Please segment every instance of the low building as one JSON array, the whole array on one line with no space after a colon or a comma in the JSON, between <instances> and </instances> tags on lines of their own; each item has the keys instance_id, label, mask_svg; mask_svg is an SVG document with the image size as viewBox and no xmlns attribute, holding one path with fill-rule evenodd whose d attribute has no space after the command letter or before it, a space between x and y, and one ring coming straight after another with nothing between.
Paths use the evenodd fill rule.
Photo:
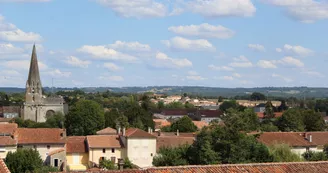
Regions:
<instances>
[{"instance_id":1,"label":"low building","mask_svg":"<svg viewBox=\"0 0 328 173\"><path fill-rule=\"evenodd\" d=\"M89 162L89 154L87 146L86 137L84 136L70 136L72 137L68 137L66 143L66 154L67 166L70 171L83 171L87 170Z\"/></svg>"},{"instance_id":2,"label":"low building","mask_svg":"<svg viewBox=\"0 0 328 173\"><path fill-rule=\"evenodd\" d=\"M259 112L265 112L265 105L267 104L263 103L261 103L257 105L254 107L254 112L258 113Z\"/></svg>"},{"instance_id":3,"label":"low building","mask_svg":"<svg viewBox=\"0 0 328 173\"><path fill-rule=\"evenodd\" d=\"M221 121L222 121L220 117L223 115L223 112L219 110L199 110L197 113L200 120L205 122L209 123L214 120L216 120L220 122Z\"/></svg>"},{"instance_id":4,"label":"low building","mask_svg":"<svg viewBox=\"0 0 328 173\"><path fill-rule=\"evenodd\" d=\"M15 118L20 116L21 109L20 106L3 106L2 109L2 117L5 118Z\"/></svg>"},{"instance_id":5,"label":"low building","mask_svg":"<svg viewBox=\"0 0 328 173\"><path fill-rule=\"evenodd\" d=\"M11 152L15 152L17 149L17 141L15 140L10 136L0 136L0 159L5 159L8 153Z\"/></svg>"}]
</instances>

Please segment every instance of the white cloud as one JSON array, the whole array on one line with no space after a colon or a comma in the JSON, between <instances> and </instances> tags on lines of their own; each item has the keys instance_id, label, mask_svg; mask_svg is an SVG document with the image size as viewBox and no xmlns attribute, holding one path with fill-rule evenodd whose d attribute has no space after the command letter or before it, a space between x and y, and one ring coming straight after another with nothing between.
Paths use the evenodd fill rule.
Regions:
<instances>
[{"instance_id":1,"label":"white cloud","mask_svg":"<svg viewBox=\"0 0 328 173\"><path fill-rule=\"evenodd\" d=\"M111 81L120 82L124 81L124 78L121 76L101 76L97 79L102 80L106 80Z\"/></svg>"},{"instance_id":2,"label":"white cloud","mask_svg":"<svg viewBox=\"0 0 328 173\"><path fill-rule=\"evenodd\" d=\"M225 66L221 66L209 65L208 67L213 70L226 71L232 71L235 70L231 67Z\"/></svg>"},{"instance_id":3,"label":"white cloud","mask_svg":"<svg viewBox=\"0 0 328 173\"><path fill-rule=\"evenodd\" d=\"M104 67L109 70L112 71L117 71L122 70L122 68L113 63L104 63Z\"/></svg>"},{"instance_id":4,"label":"white cloud","mask_svg":"<svg viewBox=\"0 0 328 173\"><path fill-rule=\"evenodd\" d=\"M24 49L16 47L12 44L0 43L0 55L3 54L20 54L24 52Z\"/></svg>"},{"instance_id":5,"label":"white cloud","mask_svg":"<svg viewBox=\"0 0 328 173\"><path fill-rule=\"evenodd\" d=\"M186 76L187 79L192 80L200 81L201 80L205 80L207 79L203 77L198 75L194 75L190 76Z\"/></svg>"},{"instance_id":6,"label":"white cloud","mask_svg":"<svg viewBox=\"0 0 328 173\"><path fill-rule=\"evenodd\" d=\"M301 61L292 57L288 56L286 57L285 57L278 61L280 63L287 66L302 67L304 66L304 63Z\"/></svg>"},{"instance_id":7,"label":"white cloud","mask_svg":"<svg viewBox=\"0 0 328 173\"><path fill-rule=\"evenodd\" d=\"M168 30L177 34L185 36L194 36L198 37L215 38L223 39L230 38L233 36L234 36L235 32L221 25L214 26L207 23L202 23L204 24L197 25L177 26L172 26L168 28Z\"/></svg>"},{"instance_id":8,"label":"white cloud","mask_svg":"<svg viewBox=\"0 0 328 173\"><path fill-rule=\"evenodd\" d=\"M119 52L115 50L105 46L97 46L85 45L83 46L77 50L77 51L89 54L93 56L93 57L97 59L110 60L115 60L129 62L133 62L137 61L137 58L133 56Z\"/></svg>"},{"instance_id":9,"label":"white cloud","mask_svg":"<svg viewBox=\"0 0 328 173\"><path fill-rule=\"evenodd\" d=\"M74 56L68 56L63 62L72 66L74 66L82 68L88 68L88 65L92 63L89 61L84 61Z\"/></svg>"},{"instance_id":10,"label":"white cloud","mask_svg":"<svg viewBox=\"0 0 328 173\"><path fill-rule=\"evenodd\" d=\"M250 62L245 56L241 56L237 58L233 58L234 62L230 63L229 66L234 67L246 68L251 67L253 66L252 62Z\"/></svg>"},{"instance_id":11,"label":"white cloud","mask_svg":"<svg viewBox=\"0 0 328 173\"><path fill-rule=\"evenodd\" d=\"M163 53L159 52L156 56L156 63L153 65L157 67L174 68L179 68L190 67L192 66L192 62L185 58L183 59L178 59L172 58Z\"/></svg>"},{"instance_id":12,"label":"white cloud","mask_svg":"<svg viewBox=\"0 0 328 173\"><path fill-rule=\"evenodd\" d=\"M278 78L286 82L288 82L288 83L293 81L293 80L289 78L282 75L276 74L272 74L273 79L274 78Z\"/></svg>"},{"instance_id":13,"label":"white cloud","mask_svg":"<svg viewBox=\"0 0 328 173\"><path fill-rule=\"evenodd\" d=\"M43 45L41 44L35 44L37 52L44 52L45 49ZM28 52L32 52L32 51L34 44L25 44L24 47L24 49L28 51Z\"/></svg>"},{"instance_id":14,"label":"white cloud","mask_svg":"<svg viewBox=\"0 0 328 173\"><path fill-rule=\"evenodd\" d=\"M261 52L265 52L266 50L264 46L259 44L248 44L248 48L252 50Z\"/></svg>"},{"instance_id":15,"label":"white cloud","mask_svg":"<svg viewBox=\"0 0 328 173\"><path fill-rule=\"evenodd\" d=\"M8 68L18 70L28 70L30 66L30 61L28 60L13 60L9 61L6 61L2 63L2 65ZM39 61L38 64L40 70L44 70L48 69L48 66L43 63Z\"/></svg>"},{"instance_id":16,"label":"white cloud","mask_svg":"<svg viewBox=\"0 0 328 173\"><path fill-rule=\"evenodd\" d=\"M70 77L72 73L70 72L65 72L61 71L58 69L54 69L54 70L46 72L44 73L49 75L50 75L50 76L59 78L64 77L68 78L69 77Z\"/></svg>"},{"instance_id":17,"label":"white cloud","mask_svg":"<svg viewBox=\"0 0 328 173\"><path fill-rule=\"evenodd\" d=\"M279 52L285 52L285 53L293 55L306 56L312 55L315 52L313 51L312 50L298 45L294 46L287 44L286 43L282 49L281 48L277 48L276 51Z\"/></svg>"},{"instance_id":18,"label":"white cloud","mask_svg":"<svg viewBox=\"0 0 328 173\"><path fill-rule=\"evenodd\" d=\"M202 15L202 16L216 18L214 17L234 16L249 17L254 15L256 11L256 7L252 4L251 0L199 0L195 0L187 2L186 6L188 6L186 8L195 13Z\"/></svg>"},{"instance_id":19,"label":"white cloud","mask_svg":"<svg viewBox=\"0 0 328 173\"><path fill-rule=\"evenodd\" d=\"M164 4L157 2L153 0L132 0L134 1L128 0L97 0L98 3L102 5L106 6L110 8L118 15L122 17L129 18L139 18L137 19L146 18L159 17L163 17L167 15L167 8Z\"/></svg>"},{"instance_id":20,"label":"white cloud","mask_svg":"<svg viewBox=\"0 0 328 173\"><path fill-rule=\"evenodd\" d=\"M42 40L42 38L39 34L32 32L25 32L18 28L13 24L9 23L6 22L3 16L1 16L0 23L0 40L2 40L14 42L38 42Z\"/></svg>"},{"instance_id":21,"label":"white cloud","mask_svg":"<svg viewBox=\"0 0 328 173\"><path fill-rule=\"evenodd\" d=\"M126 51L133 51L137 52L150 51L151 49L151 47L150 46L146 44L142 44L138 42L127 42L121 41L117 41L113 44L111 44L107 47L117 50Z\"/></svg>"},{"instance_id":22,"label":"white cloud","mask_svg":"<svg viewBox=\"0 0 328 173\"><path fill-rule=\"evenodd\" d=\"M273 0L261 0L263 1L270 4L277 6L285 7L287 11L288 16L299 21L306 23L310 23L314 22L318 20L328 19L328 2L325 0Z\"/></svg>"},{"instance_id":23,"label":"white cloud","mask_svg":"<svg viewBox=\"0 0 328 173\"><path fill-rule=\"evenodd\" d=\"M268 69L269 68L273 68L271 69L276 68L278 67L275 65L275 61L261 60L259 60L257 64L259 67Z\"/></svg>"},{"instance_id":24,"label":"white cloud","mask_svg":"<svg viewBox=\"0 0 328 173\"><path fill-rule=\"evenodd\" d=\"M175 8L172 10L173 11L169 13L169 16L174 16L182 14L184 11L184 9L182 8Z\"/></svg>"},{"instance_id":25,"label":"white cloud","mask_svg":"<svg viewBox=\"0 0 328 173\"><path fill-rule=\"evenodd\" d=\"M191 51L215 51L215 47L207 40L203 39L191 40L185 38L179 37L174 37L173 39L167 40L162 41L166 46L174 50Z\"/></svg>"}]
</instances>

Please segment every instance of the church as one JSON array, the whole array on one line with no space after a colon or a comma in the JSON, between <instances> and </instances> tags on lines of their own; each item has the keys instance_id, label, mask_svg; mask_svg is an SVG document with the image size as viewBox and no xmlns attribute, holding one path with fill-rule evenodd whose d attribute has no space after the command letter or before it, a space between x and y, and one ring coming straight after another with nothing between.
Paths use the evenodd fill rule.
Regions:
<instances>
[{"instance_id":1,"label":"church","mask_svg":"<svg viewBox=\"0 0 328 173\"><path fill-rule=\"evenodd\" d=\"M64 114L64 105L65 107L64 99L59 97L47 97L43 95L39 69L38 62L35 45L34 44L32 52L30 65L28 77L26 84L25 101L22 107L22 118L25 120L31 120L37 122L45 122L48 117L53 115L57 112Z\"/></svg>"}]
</instances>

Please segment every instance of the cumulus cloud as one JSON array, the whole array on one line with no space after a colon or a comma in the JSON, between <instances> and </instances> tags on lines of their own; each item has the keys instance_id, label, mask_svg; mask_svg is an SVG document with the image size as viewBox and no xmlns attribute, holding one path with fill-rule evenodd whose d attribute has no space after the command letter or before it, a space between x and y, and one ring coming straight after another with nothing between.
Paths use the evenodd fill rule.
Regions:
<instances>
[{"instance_id":1,"label":"cumulus cloud","mask_svg":"<svg viewBox=\"0 0 328 173\"><path fill-rule=\"evenodd\" d=\"M245 56L241 56L237 58L233 58L234 62L230 63L229 66L233 67L248 68L253 66L252 62L250 62Z\"/></svg>"},{"instance_id":2,"label":"cumulus cloud","mask_svg":"<svg viewBox=\"0 0 328 173\"><path fill-rule=\"evenodd\" d=\"M277 6L283 7L287 10L287 15L291 17L292 18L305 23L312 23L318 20L328 19L328 2L324 0L261 0L263 1L270 4Z\"/></svg>"},{"instance_id":3,"label":"cumulus cloud","mask_svg":"<svg viewBox=\"0 0 328 173\"><path fill-rule=\"evenodd\" d=\"M16 48L13 44L5 43L0 43L0 55L3 54L20 54L24 52L24 49L17 47Z\"/></svg>"},{"instance_id":4,"label":"cumulus cloud","mask_svg":"<svg viewBox=\"0 0 328 173\"><path fill-rule=\"evenodd\" d=\"M234 36L235 32L221 25L214 26L207 23L202 23L204 24L197 25L177 26L172 26L168 28L168 30L174 33L185 36L194 36L199 37L214 38L225 39L230 38Z\"/></svg>"},{"instance_id":5,"label":"cumulus cloud","mask_svg":"<svg viewBox=\"0 0 328 173\"><path fill-rule=\"evenodd\" d=\"M124 81L124 78L121 76L101 76L97 78L100 80L105 80L109 81L120 82Z\"/></svg>"},{"instance_id":6,"label":"cumulus cloud","mask_svg":"<svg viewBox=\"0 0 328 173\"><path fill-rule=\"evenodd\" d=\"M11 69L20 70L28 70L30 66L30 61L28 60L13 60L9 61L6 61L2 63L3 66ZM38 64L40 70L44 70L48 69L48 66L45 64L39 61Z\"/></svg>"},{"instance_id":7,"label":"cumulus cloud","mask_svg":"<svg viewBox=\"0 0 328 173\"><path fill-rule=\"evenodd\" d=\"M88 68L89 64L91 64L91 62L89 61L85 61L78 58L74 56L68 56L63 62L72 66L83 68Z\"/></svg>"},{"instance_id":8,"label":"cumulus cloud","mask_svg":"<svg viewBox=\"0 0 328 173\"><path fill-rule=\"evenodd\" d=\"M140 19L143 18L162 17L166 16L168 12L167 11L167 7L162 3L152 0L132 0L134 1L128 0L95 0L100 4L110 8L119 16L127 18L136 18Z\"/></svg>"},{"instance_id":9,"label":"cumulus cloud","mask_svg":"<svg viewBox=\"0 0 328 173\"><path fill-rule=\"evenodd\" d=\"M267 69L271 68L272 69L277 68L276 64L275 66L275 61L261 60L259 60L257 64L259 67Z\"/></svg>"},{"instance_id":10,"label":"cumulus cloud","mask_svg":"<svg viewBox=\"0 0 328 173\"><path fill-rule=\"evenodd\" d=\"M96 59L111 60L123 61L128 62L133 62L137 61L137 58L133 56L119 52L111 48L104 46L101 45L99 46L85 45L83 46L77 50L77 51L91 55Z\"/></svg>"},{"instance_id":11,"label":"cumulus cloud","mask_svg":"<svg viewBox=\"0 0 328 173\"><path fill-rule=\"evenodd\" d=\"M18 28L13 24L9 23L6 22L3 16L1 16L0 19L0 40L15 42L38 42L42 40L42 38L39 34L32 32L25 32Z\"/></svg>"},{"instance_id":12,"label":"cumulus cloud","mask_svg":"<svg viewBox=\"0 0 328 173\"><path fill-rule=\"evenodd\" d=\"M186 8L194 13L196 13L206 17L216 18L219 17L232 16L249 17L254 15L256 11L256 9L251 0L233 0L235 1L227 0L193 0L195 1L190 1L186 3Z\"/></svg>"},{"instance_id":13,"label":"cumulus cloud","mask_svg":"<svg viewBox=\"0 0 328 173\"><path fill-rule=\"evenodd\" d=\"M277 74L272 74L273 79L274 78L278 78L286 82L288 82L288 83L293 81L293 80L285 76Z\"/></svg>"},{"instance_id":14,"label":"cumulus cloud","mask_svg":"<svg viewBox=\"0 0 328 173\"><path fill-rule=\"evenodd\" d=\"M216 50L214 46L207 40L203 39L192 40L180 37L174 37L173 39L167 40L162 41L166 46L174 50L187 51L214 51Z\"/></svg>"},{"instance_id":15,"label":"cumulus cloud","mask_svg":"<svg viewBox=\"0 0 328 173\"><path fill-rule=\"evenodd\" d=\"M104 65L103 66L107 69L111 71L117 71L122 70L122 68L113 63L104 63Z\"/></svg>"},{"instance_id":16,"label":"cumulus cloud","mask_svg":"<svg viewBox=\"0 0 328 173\"><path fill-rule=\"evenodd\" d=\"M306 56L312 55L315 52L313 51L312 50L298 45L294 46L287 44L285 44L283 48L276 48L276 51L279 52L283 52L287 54L293 55Z\"/></svg>"},{"instance_id":17,"label":"cumulus cloud","mask_svg":"<svg viewBox=\"0 0 328 173\"><path fill-rule=\"evenodd\" d=\"M278 63L280 63L286 66L299 67L303 67L304 65L304 63L298 59L288 56L286 57L285 57L278 61Z\"/></svg>"},{"instance_id":18,"label":"cumulus cloud","mask_svg":"<svg viewBox=\"0 0 328 173\"><path fill-rule=\"evenodd\" d=\"M130 51L139 52L150 51L151 49L151 47L150 46L146 44L142 44L138 42L127 42L121 41L117 41L113 44L111 44L107 47L117 50L124 51Z\"/></svg>"},{"instance_id":19,"label":"cumulus cloud","mask_svg":"<svg viewBox=\"0 0 328 173\"><path fill-rule=\"evenodd\" d=\"M252 50L261 52L265 52L266 50L264 46L259 44L248 44L248 48Z\"/></svg>"},{"instance_id":20,"label":"cumulus cloud","mask_svg":"<svg viewBox=\"0 0 328 173\"><path fill-rule=\"evenodd\" d=\"M211 70L227 71L232 71L235 70L231 67L227 66L216 66L212 64L208 66Z\"/></svg>"},{"instance_id":21,"label":"cumulus cloud","mask_svg":"<svg viewBox=\"0 0 328 173\"><path fill-rule=\"evenodd\" d=\"M156 56L156 61L154 65L154 66L158 67L171 68L179 68L190 67L192 66L192 62L185 58L183 59L178 59L172 58L163 53L159 52Z\"/></svg>"}]
</instances>

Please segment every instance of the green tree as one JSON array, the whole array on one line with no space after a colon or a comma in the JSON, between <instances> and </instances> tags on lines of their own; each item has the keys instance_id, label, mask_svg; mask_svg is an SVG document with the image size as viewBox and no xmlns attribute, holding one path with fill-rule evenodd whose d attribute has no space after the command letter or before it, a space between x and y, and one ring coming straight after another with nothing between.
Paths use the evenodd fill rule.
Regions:
<instances>
[{"instance_id":1,"label":"green tree","mask_svg":"<svg viewBox=\"0 0 328 173\"><path fill-rule=\"evenodd\" d=\"M292 108L294 109L290 109L284 112L282 116L278 121L277 125L278 125L279 130L286 132L291 131L304 131L303 116L300 110L298 109Z\"/></svg>"},{"instance_id":2,"label":"green tree","mask_svg":"<svg viewBox=\"0 0 328 173\"><path fill-rule=\"evenodd\" d=\"M82 136L86 135L90 135L94 134L99 130L103 129L105 124L104 113L103 108L97 103L93 101L87 100L80 100L77 102L72 106L70 111L66 117L66 121L65 124L67 131L68 135L82 135Z\"/></svg>"},{"instance_id":3,"label":"green tree","mask_svg":"<svg viewBox=\"0 0 328 173\"><path fill-rule=\"evenodd\" d=\"M276 144L269 147L271 153L273 157L273 161L276 162L297 162L302 161L300 157L296 154L291 151L290 147L286 144Z\"/></svg>"},{"instance_id":4,"label":"green tree","mask_svg":"<svg viewBox=\"0 0 328 173\"><path fill-rule=\"evenodd\" d=\"M171 109L183 109L184 107L184 105L180 102L172 102L168 104L167 103L166 108Z\"/></svg>"},{"instance_id":5,"label":"green tree","mask_svg":"<svg viewBox=\"0 0 328 173\"><path fill-rule=\"evenodd\" d=\"M54 128L63 128L64 123L65 121L65 117L62 113L58 112L55 113L55 114L49 117L47 117L46 122L47 125L48 123L49 127Z\"/></svg>"},{"instance_id":6,"label":"green tree","mask_svg":"<svg viewBox=\"0 0 328 173\"><path fill-rule=\"evenodd\" d=\"M157 108L161 110L165 108L165 105L163 101L159 101L157 104Z\"/></svg>"},{"instance_id":7,"label":"green tree","mask_svg":"<svg viewBox=\"0 0 328 173\"><path fill-rule=\"evenodd\" d=\"M194 105L188 102L186 102L184 106L185 108L189 109L190 108L194 108Z\"/></svg>"},{"instance_id":8,"label":"green tree","mask_svg":"<svg viewBox=\"0 0 328 173\"><path fill-rule=\"evenodd\" d=\"M305 160L310 161L324 161L328 160L328 159L327 155L323 152L316 152L312 151L308 151L302 154L302 155Z\"/></svg>"},{"instance_id":9,"label":"green tree","mask_svg":"<svg viewBox=\"0 0 328 173\"><path fill-rule=\"evenodd\" d=\"M264 118L270 119L275 117L273 106L271 102L272 101L268 101L265 106Z\"/></svg>"},{"instance_id":10,"label":"green tree","mask_svg":"<svg viewBox=\"0 0 328 173\"><path fill-rule=\"evenodd\" d=\"M257 92L255 92L251 94L250 99L253 101L266 100L266 98L264 94Z\"/></svg>"},{"instance_id":11,"label":"green tree","mask_svg":"<svg viewBox=\"0 0 328 173\"><path fill-rule=\"evenodd\" d=\"M158 154L154 157L153 161L153 165L156 166L171 166L188 165L189 163L187 159L188 157L187 152L189 148L189 145L184 145L174 148L170 148L166 147L160 148Z\"/></svg>"},{"instance_id":12,"label":"green tree","mask_svg":"<svg viewBox=\"0 0 328 173\"><path fill-rule=\"evenodd\" d=\"M219 109L224 112L228 111L227 110L232 108L233 109L237 109L239 105L237 103L235 100L230 100L232 101L225 101L220 105Z\"/></svg>"},{"instance_id":13,"label":"green tree","mask_svg":"<svg viewBox=\"0 0 328 173\"><path fill-rule=\"evenodd\" d=\"M116 128L116 124L117 126L116 121L117 119L120 115L119 110L116 108L111 109L110 111L106 111L104 115L105 121L105 127L107 127Z\"/></svg>"},{"instance_id":14,"label":"green tree","mask_svg":"<svg viewBox=\"0 0 328 173\"><path fill-rule=\"evenodd\" d=\"M323 131L325 128L325 123L323 117L318 113L313 110L305 110L301 113L303 113L304 119L305 130L308 131Z\"/></svg>"},{"instance_id":15,"label":"green tree","mask_svg":"<svg viewBox=\"0 0 328 173\"><path fill-rule=\"evenodd\" d=\"M130 158L125 158L124 161L123 168L126 169L133 169L135 167L129 159Z\"/></svg>"},{"instance_id":16,"label":"green tree","mask_svg":"<svg viewBox=\"0 0 328 173\"><path fill-rule=\"evenodd\" d=\"M286 106L286 101L285 100L281 100L281 104L278 108L278 111L281 112L286 111L288 108L287 104Z\"/></svg>"},{"instance_id":17,"label":"green tree","mask_svg":"<svg viewBox=\"0 0 328 173\"><path fill-rule=\"evenodd\" d=\"M115 166L115 162L114 164L111 160L103 159L105 160L101 160L99 164L100 167L108 170L112 170L117 169L116 164Z\"/></svg>"},{"instance_id":18,"label":"green tree","mask_svg":"<svg viewBox=\"0 0 328 173\"><path fill-rule=\"evenodd\" d=\"M239 111L235 109L229 109L226 114L223 118L225 125L236 130L243 131L253 131L258 129L260 124L257 116L252 109L247 109L243 111Z\"/></svg>"},{"instance_id":19,"label":"green tree","mask_svg":"<svg viewBox=\"0 0 328 173\"><path fill-rule=\"evenodd\" d=\"M171 124L171 131L175 131L179 130L179 132L193 132L197 131L197 126L195 126L195 125L192 121L192 119L187 116L185 116L177 120Z\"/></svg>"},{"instance_id":20,"label":"green tree","mask_svg":"<svg viewBox=\"0 0 328 173\"><path fill-rule=\"evenodd\" d=\"M13 153L11 152L8 153L5 160L7 166L11 172L12 173L18 173L33 172L43 167L43 162L40 155L38 151L31 149L17 149L17 151Z\"/></svg>"}]
</instances>

